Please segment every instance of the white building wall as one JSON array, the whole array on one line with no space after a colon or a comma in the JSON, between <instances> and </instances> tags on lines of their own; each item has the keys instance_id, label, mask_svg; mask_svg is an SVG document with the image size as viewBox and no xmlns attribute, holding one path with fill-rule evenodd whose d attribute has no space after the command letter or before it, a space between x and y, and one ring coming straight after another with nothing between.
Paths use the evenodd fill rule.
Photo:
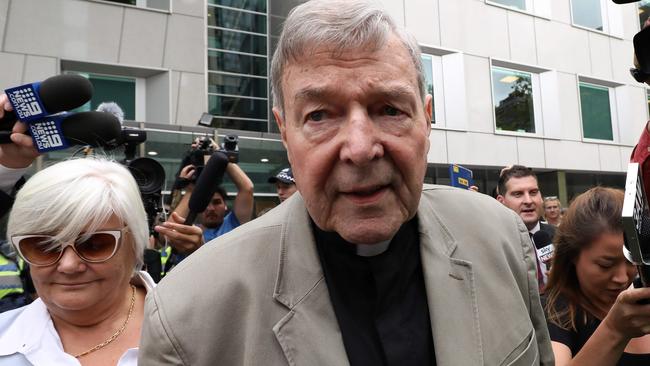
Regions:
<instances>
[{"instance_id":1,"label":"white building wall","mask_svg":"<svg viewBox=\"0 0 650 366\"><path fill-rule=\"evenodd\" d=\"M109 2L86 0L0 0L0 86L4 88L30 82L38 81L61 72L66 65L73 64L77 67L85 65L94 72L113 74L123 72L123 76L143 77L146 82L146 105L140 107L148 122L194 125L202 113L207 110L206 84L206 39L205 30L206 0L173 0L171 6L166 10L128 6ZM157 0L156 6L166 2Z\"/></svg>"},{"instance_id":2,"label":"white building wall","mask_svg":"<svg viewBox=\"0 0 650 366\"><path fill-rule=\"evenodd\" d=\"M467 126L460 130L434 126L431 135L431 148L428 157L430 163L444 164L451 163L496 167L517 163L536 168L583 171L624 172L632 149L648 118L646 89L628 75L633 53L632 38L639 30L636 4L614 6L610 16L619 16L621 20L611 22L615 36L601 32L589 30L572 25L570 0L537 0L536 15L508 9L479 0L381 0L391 14L413 34L423 46L457 51L462 54L464 64L465 100L459 103L445 97L445 110L452 110L458 105L464 105L467 113ZM490 70L492 59L517 64L550 72L553 88L551 108L545 111L543 130L535 135L497 132L495 128ZM583 142L578 87L579 76L597 79L617 86L619 118L614 135L619 137L613 142Z\"/></svg>"}]
</instances>

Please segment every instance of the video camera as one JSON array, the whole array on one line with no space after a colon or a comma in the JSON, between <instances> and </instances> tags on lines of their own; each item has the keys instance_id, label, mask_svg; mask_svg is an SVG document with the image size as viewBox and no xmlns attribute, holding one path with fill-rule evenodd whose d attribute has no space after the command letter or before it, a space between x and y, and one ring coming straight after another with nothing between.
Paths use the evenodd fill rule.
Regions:
<instances>
[{"instance_id":1,"label":"video camera","mask_svg":"<svg viewBox=\"0 0 650 366\"><path fill-rule=\"evenodd\" d=\"M630 68L630 72L636 81L643 83L650 80L650 27L645 27L633 37L634 52L638 63L638 67ZM637 2L640 0L611 0L617 4L625 4Z\"/></svg>"},{"instance_id":2,"label":"video camera","mask_svg":"<svg viewBox=\"0 0 650 366\"><path fill-rule=\"evenodd\" d=\"M634 264L637 268L639 276L634 282L634 287L650 287L650 209L644 186L642 170L639 163L629 163L626 179L624 205L622 211L622 222L624 230L624 254L628 261ZM629 70L635 80L642 83L650 81L650 27L645 27L633 37L635 58L639 64ZM617 4L624 4L637 2L639 0L612 0ZM649 303L646 299L642 303Z\"/></svg>"},{"instance_id":3,"label":"video camera","mask_svg":"<svg viewBox=\"0 0 650 366\"><path fill-rule=\"evenodd\" d=\"M147 216L148 225L150 234L155 234L153 228L157 217L163 211L162 200L162 191L165 181L165 173L164 169L160 163L153 159L145 157L135 157L136 150L137 146L146 141L147 137L145 130L127 127L123 127L119 138L115 145L110 148L124 147L124 159L119 162L128 168L135 180L140 191L142 200Z\"/></svg>"},{"instance_id":4,"label":"video camera","mask_svg":"<svg viewBox=\"0 0 650 366\"><path fill-rule=\"evenodd\" d=\"M224 136L223 142L219 147L207 134L200 137L192 144L192 149L187 153L186 157L182 160L181 169L185 166L192 164L195 168L195 173L188 183L196 182L196 180L200 175L204 168L207 160L215 151L223 152L228 157L228 161L232 163L237 163L239 158L238 136L233 134Z\"/></svg>"}]
</instances>

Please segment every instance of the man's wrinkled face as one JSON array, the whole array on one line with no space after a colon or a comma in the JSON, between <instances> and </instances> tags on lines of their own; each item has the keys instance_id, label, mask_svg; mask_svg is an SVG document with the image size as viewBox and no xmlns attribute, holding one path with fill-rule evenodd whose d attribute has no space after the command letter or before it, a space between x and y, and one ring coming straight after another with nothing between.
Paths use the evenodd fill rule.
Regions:
<instances>
[{"instance_id":1,"label":"man's wrinkled face","mask_svg":"<svg viewBox=\"0 0 650 366\"><path fill-rule=\"evenodd\" d=\"M497 200L517 213L522 219L529 231L535 227L540 218L538 210L542 205L542 199L536 178L532 176L511 178L506 182L506 193L502 195L497 196Z\"/></svg>"},{"instance_id":2,"label":"man's wrinkled face","mask_svg":"<svg viewBox=\"0 0 650 366\"><path fill-rule=\"evenodd\" d=\"M310 216L321 229L336 232L351 243L370 244L391 239L402 224L415 215L420 197L426 168L431 116L431 95L427 96L424 103L419 93L416 72L407 50L393 34L380 50L352 50L335 54L326 48L319 49L286 65L281 85L285 97L284 114L276 107L274 111L290 161L297 187L304 199Z\"/></svg>"}]
</instances>

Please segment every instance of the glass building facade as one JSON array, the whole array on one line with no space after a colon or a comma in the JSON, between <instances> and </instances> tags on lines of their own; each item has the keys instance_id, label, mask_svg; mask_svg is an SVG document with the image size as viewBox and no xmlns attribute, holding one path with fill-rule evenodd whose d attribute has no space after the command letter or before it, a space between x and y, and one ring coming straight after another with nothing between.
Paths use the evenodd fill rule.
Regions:
<instances>
[{"instance_id":1,"label":"glass building facade","mask_svg":"<svg viewBox=\"0 0 650 366\"><path fill-rule=\"evenodd\" d=\"M265 132L269 131L269 101L268 68L269 62L267 0L209 0L207 6L207 70L208 112L213 116L212 126L218 128L236 129Z\"/></svg>"}]
</instances>

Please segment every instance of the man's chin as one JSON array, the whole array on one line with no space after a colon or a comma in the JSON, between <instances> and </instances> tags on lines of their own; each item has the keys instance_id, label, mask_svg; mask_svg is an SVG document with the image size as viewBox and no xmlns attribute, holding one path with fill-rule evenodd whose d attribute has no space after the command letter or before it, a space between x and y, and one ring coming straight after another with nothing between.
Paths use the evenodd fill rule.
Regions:
<instances>
[{"instance_id":1,"label":"man's chin","mask_svg":"<svg viewBox=\"0 0 650 366\"><path fill-rule=\"evenodd\" d=\"M221 222L215 221L205 221L205 219L203 222L203 226L210 229L216 228L220 226L223 222L222 220Z\"/></svg>"},{"instance_id":2,"label":"man's chin","mask_svg":"<svg viewBox=\"0 0 650 366\"><path fill-rule=\"evenodd\" d=\"M363 222L350 225L346 224L340 225L334 229L342 238L351 243L356 244L375 244L389 240L391 240L399 229L401 224L392 225L389 223L378 224L369 220L371 222Z\"/></svg>"}]
</instances>

